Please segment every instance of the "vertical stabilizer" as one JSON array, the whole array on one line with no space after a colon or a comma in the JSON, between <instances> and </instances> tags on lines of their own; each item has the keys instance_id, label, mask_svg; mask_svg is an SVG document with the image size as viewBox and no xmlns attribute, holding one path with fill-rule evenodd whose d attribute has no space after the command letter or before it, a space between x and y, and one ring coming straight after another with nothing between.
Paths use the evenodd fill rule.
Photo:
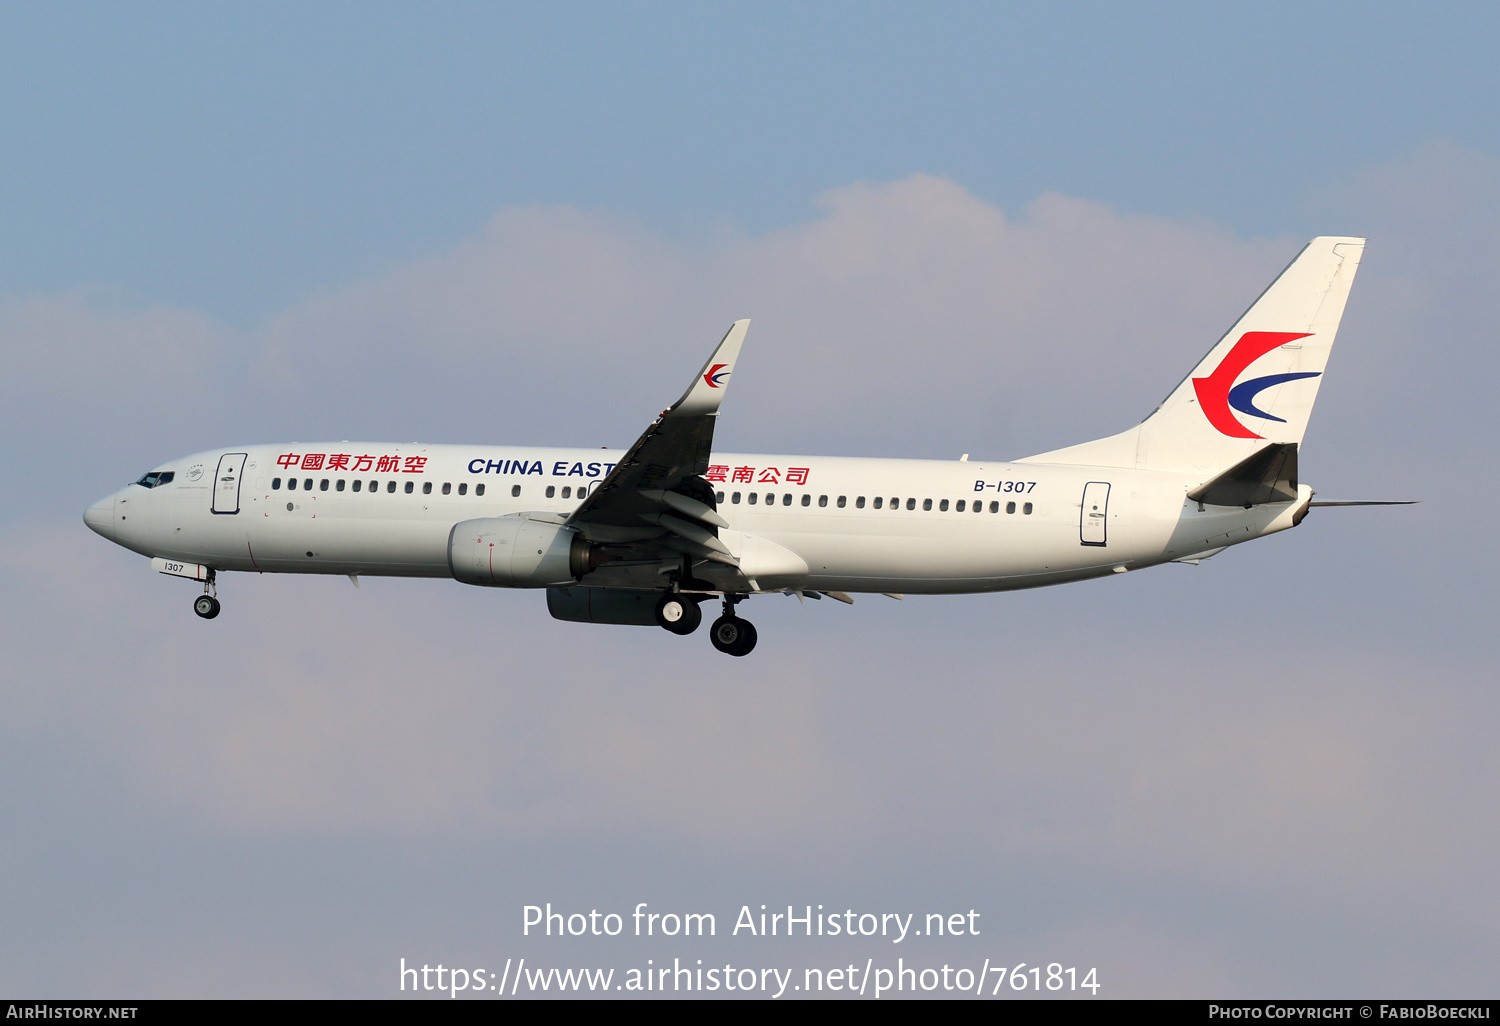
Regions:
<instances>
[{"instance_id":1,"label":"vertical stabilizer","mask_svg":"<svg viewBox=\"0 0 1500 1026\"><path fill-rule=\"evenodd\" d=\"M1297 445L1301 442L1362 253L1364 238L1321 237L1314 238L1196 367L1145 422L1121 434L1027 458L1023 462L1136 468L1212 476L1239 464L1270 444Z\"/></svg>"}]
</instances>

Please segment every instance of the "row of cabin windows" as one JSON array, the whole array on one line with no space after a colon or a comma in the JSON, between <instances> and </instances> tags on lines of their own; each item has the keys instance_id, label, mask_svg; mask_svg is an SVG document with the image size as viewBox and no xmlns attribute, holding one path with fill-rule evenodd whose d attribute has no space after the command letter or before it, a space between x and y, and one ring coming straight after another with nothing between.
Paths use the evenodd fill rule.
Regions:
<instances>
[{"instance_id":1,"label":"row of cabin windows","mask_svg":"<svg viewBox=\"0 0 1500 1026\"><path fill-rule=\"evenodd\" d=\"M747 495L737 491L729 496L731 504L747 503L754 506L762 502L761 493L752 492ZM954 512L964 512L970 507L976 514L984 510L984 501L959 499L953 505ZM871 502L872 509L882 509L888 501L882 496L875 496ZM792 493L782 493L781 506L793 506L794 498ZM360 492L365 482L356 478L348 487L351 492ZM763 501L766 506L776 505L776 493L766 492ZM333 479L334 491L345 492L346 479ZM890 510L900 510L902 500L896 496L888 500ZM286 490L298 490L298 478L287 478L285 484ZM309 491L314 490L314 478L302 479L301 489ZM398 481L390 480L385 483L388 494L398 492ZM840 494L835 501L836 508L847 508L848 497ZM806 508L812 504L812 494L801 494L800 505ZM1034 508L1033 503L1027 502L1021 505L1022 515L1032 515ZM938 511L947 512L950 507L949 499L940 499L937 504ZM414 494L416 481L405 481L403 490L407 494ZM318 482L318 490L327 492L330 488L330 479L324 478ZM922 499L922 510L929 511L934 509L934 499ZM866 505L866 496L856 496L854 507L862 510ZM562 486L560 498L572 498L572 486ZM1004 503L1005 513L1017 513L1017 502ZM433 482L422 482L422 495L432 494ZM271 481L272 490L280 490L284 484L282 478L277 477ZM830 496L819 495L817 503L818 507L828 507ZM377 492L381 483L377 480L370 480L366 491ZM557 486L548 485L545 493L547 498L556 498ZM441 495L452 494L453 485L446 482L441 485ZM989 513L1000 513L1001 502L990 501ZM459 483L456 493L461 496L468 494L468 483ZM479 483L474 486L475 496L484 496L485 484ZM905 509L916 510L916 498L906 498ZM521 485L517 484L511 488L511 497L521 497ZM716 492L716 501L722 503L725 499L725 492ZM576 489L580 499L586 494L586 485Z\"/></svg>"},{"instance_id":2,"label":"row of cabin windows","mask_svg":"<svg viewBox=\"0 0 1500 1026\"><path fill-rule=\"evenodd\" d=\"M768 506L776 505L777 493L764 493L763 501L760 493L745 493L737 492L730 493L729 500L732 504L740 504L742 500L751 505L762 502ZM969 500L959 499L951 506L955 512L964 512L971 507L974 513L982 512L985 504L982 500L974 500L971 505ZM876 496L871 502L872 509L880 509L886 506L887 500L882 496ZM888 500L888 509L899 510L902 506L902 500L896 496ZM795 501L792 493L782 493L780 505L791 506ZM835 506L839 508L847 508L849 497L841 495L836 498ZM937 501L937 510L947 512L950 508L950 500L942 499ZM927 498L922 500L921 508L926 511L934 510L934 499ZM853 506L858 509L866 508L866 496L856 496ZM800 505L806 508L812 504L812 494L801 494ZM1033 503L1027 502L1021 505L1022 515L1032 515L1034 508ZM1005 513L1012 514L1017 513L1017 503L1012 501L1004 504ZM905 509L914 511L917 507L917 498L906 498ZM827 507L831 498L827 495L819 495L817 501L818 507ZM990 513L999 513L1002 504L996 500L988 503ZM716 494L716 501L722 503L725 499L725 492L719 490Z\"/></svg>"},{"instance_id":3,"label":"row of cabin windows","mask_svg":"<svg viewBox=\"0 0 1500 1026\"><path fill-rule=\"evenodd\" d=\"M372 493L379 491L380 484L378 480L363 481L357 478L351 482L341 478L332 481L334 491L344 492L347 484L349 490L356 493L365 490ZM285 488L290 491L299 489L299 481L294 477L285 480ZM389 479L386 483L386 493L397 493L398 481ZM405 494L414 494L416 482L407 480L402 489ZM300 486L303 490L310 491L314 489L314 479L302 479ZM428 495L433 493L433 482L422 482L421 494ZM324 478L317 485L319 491L330 491L330 479ZM453 494L453 484L446 482L441 485L441 495ZM474 486L474 496L485 495L485 484L477 482ZM283 488L283 478L277 477L272 479L271 486L274 491ZM463 496L468 494L469 486L466 482L457 485L457 494ZM521 494L521 485L512 486L511 495L518 498Z\"/></svg>"}]
</instances>

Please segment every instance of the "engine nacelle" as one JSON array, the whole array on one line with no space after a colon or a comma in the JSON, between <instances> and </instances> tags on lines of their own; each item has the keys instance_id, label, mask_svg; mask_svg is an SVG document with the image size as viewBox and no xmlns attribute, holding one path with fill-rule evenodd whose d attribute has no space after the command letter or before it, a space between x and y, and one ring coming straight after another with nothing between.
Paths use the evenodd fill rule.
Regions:
<instances>
[{"instance_id":1,"label":"engine nacelle","mask_svg":"<svg viewBox=\"0 0 1500 1026\"><path fill-rule=\"evenodd\" d=\"M576 531L558 524L529 519L524 514L503 517L478 519L458 523L451 529L448 547L448 562L454 578L464 583L482 586L536 588L570 585L594 568L596 549Z\"/></svg>"},{"instance_id":2,"label":"engine nacelle","mask_svg":"<svg viewBox=\"0 0 1500 1026\"><path fill-rule=\"evenodd\" d=\"M665 592L660 590L636 590L576 586L548 588L547 601L549 613L556 619L573 622L649 626L659 626L654 610Z\"/></svg>"}]
</instances>

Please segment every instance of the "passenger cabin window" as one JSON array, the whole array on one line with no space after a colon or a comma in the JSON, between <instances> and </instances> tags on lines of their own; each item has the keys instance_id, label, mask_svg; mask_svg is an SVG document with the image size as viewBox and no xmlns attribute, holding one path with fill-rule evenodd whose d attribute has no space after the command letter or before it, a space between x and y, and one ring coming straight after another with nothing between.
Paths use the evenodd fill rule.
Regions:
<instances>
[{"instance_id":1,"label":"passenger cabin window","mask_svg":"<svg viewBox=\"0 0 1500 1026\"><path fill-rule=\"evenodd\" d=\"M916 505L916 501L913 497L906 500L906 510L914 510ZM930 508L930 503L924 508Z\"/></svg>"},{"instance_id":2,"label":"passenger cabin window","mask_svg":"<svg viewBox=\"0 0 1500 1026\"><path fill-rule=\"evenodd\" d=\"M810 506L811 502L811 494L803 494L801 501L801 505L805 507ZM826 506L826 495L823 499Z\"/></svg>"},{"instance_id":3,"label":"passenger cabin window","mask_svg":"<svg viewBox=\"0 0 1500 1026\"><path fill-rule=\"evenodd\" d=\"M313 479L304 479L303 486L304 490L312 490L313 484Z\"/></svg>"},{"instance_id":4,"label":"passenger cabin window","mask_svg":"<svg viewBox=\"0 0 1500 1026\"><path fill-rule=\"evenodd\" d=\"M476 484L474 494L477 496L483 496L485 492L485 484L481 483ZM513 494L519 494L519 485L513 490Z\"/></svg>"},{"instance_id":5,"label":"passenger cabin window","mask_svg":"<svg viewBox=\"0 0 1500 1026\"><path fill-rule=\"evenodd\" d=\"M367 485L367 490L370 492L378 491L378 481L374 480L370 480Z\"/></svg>"},{"instance_id":6,"label":"passenger cabin window","mask_svg":"<svg viewBox=\"0 0 1500 1026\"><path fill-rule=\"evenodd\" d=\"M450 482L445 482L442 487L442 495L449 495L451 492L452 486Z\"/></svg>"},{"instance_id":7,"label":"passenger cabin window","mask_svg":"<svg viewBox=\"0 0 1500 1026\"><path fill-rule=\"evenodd\" d=\"M949 500L944 499L940 501L940 511L947 511L949 508Z\"/></svg>"},{"instance_id":8,"label":"passenger cabin window","mask_svg":"<svg viewBox=\"0 0 1500 1026\"><path fill-rule=\"evenodd\" d=\"M330 483L329 479L320 479L319 490L326 492L329 488Z\"/></svg>"},{"instance_id":9,"label":"passenger cabin window","mask_svg":"<svg viewBox=\"0 0 1500 1026\"><path fill-rule=\"evenodd\" d=\"M280 478L278 477L272 479L272 490L280 490L282 482Z\"/></svg>"},{"instance_id":10,"label":"passenger cabin window","mask_svg":"<svg viewBox=\"0 0 1500 1026\"><path fill-rule=\"evenodd\" d=\"M900 503L900 499L893 497L890 501L890 508L894 510L899 509Z\"/></svg>"},{"instance_id":11,"label":"passenger cabin window","mask_svg":"<svg viewBox=\"0 0 1500 1026\"><path fill-rule=\"evenodd\" d=\"M999 503L996 501L991 501L989 510L992 514L998 512L999 508ZM1013 503L1012 506L1013 509Z\"/></svg>"},{"instance_id":12,"label":"passenger cabin window","mask_svg":"<svg viewBox=\"0 0 1500 1026\"><path fill-rule=\"evenodd\" d=\"M296 490L297 486L297 479L293 478L289 478L287 482L287 486L288 490Z\"/></svg>"},{"instance_id":13,"label":"passenger cabin window","mask_svg":"<svg viewBox=\"0 0 1500 1026\"><path fill-rule=\"evenodd\" d=\"M856 500L856 508L864 508L866 500L864 496L859 496Z\"/></svg>"},{"instance_id":14,"label":"passenger cabin window","mask_svg":"<svg viewBox=\"0 0 1500 1026\"><path fill-rule=\"evenodd\" d=\"M410 481L406 481L404 488L404 492L407 494L412 494L414 491L414 482Z\"/></svg>"},{"instance_id":15,"label":"passenger cabin window","mask_svg":"<svg viewBox=\"0 0 1500 1026\"><path fill-rule=\"evenodd\" d=\"M966 500L958 500L955 504L955 512L964 512L966 509Z\"/></svg>"},{"instance_id":16,"label":"passenger cabin window","mask_svg":"<svg viewBox=\"0 0 1500 1026\"><path fill-rule=\"evenodd\" d=\"M1016 503L1012 501L1006 504L1006 514L1014 514L1016 511Z\"/></svg>"},{"instance_id":17,"label":"passenger cabin window","mask_svg":"<svg viewBox=\"0 0 1500 1026\"><path fill-rule=\"evenodd\" d=\"M556 488L552 485L547 485L545 492L545 498L554 498L556 493Z\"/></svg>"},{"instance_id":18,"label":"passenger cabin window","mask_svg":"<svg viewBox=\"0 0 1500 1026\"><path fill-rule=\"evenodd\" d=\"M783 500L782 504L785 506L790 506L793 501L793 496L790 492L783 495Z\"/></svg>"},{"instance_id":19,"label":"passenger cabin window","mask_svg":"<svg viewBox=\"0 0 1500 1026\"><path fill-rule=\"evenodd\" d=\"M431 494L433 486L431 482L423 482L423 495Z\"/></svg>"},{"instance_id":20,"label":"passenger cabin window","mask_svg":"<svg viewBox=\"0 0 1500 1026\"><path fill-rule=\"evenodd\" d=\"M352 481L352 492L360 492L362 485L362 481L357 479Z\"/></svg>"},{"instance_id":21,"label":"passenger cabin window","mask_svg":"<svg viewBox=\"0 0 1500 1026\"><path fill-rule=\"evenodd\" d=\"M512 497L519 497L521 494L521 485L517 484L512 487L511 493ZM482 491L478 490L477 489L476 494L482 494ZM477 488L482 489L482 484Z\"/></svg>"},{"instance_id":22,"label":"passenger cabin window","mask_svg":"<svg viewBox=\"0 0 1500 1026\"><path fill-rule=\"evenodd\" d=\"M766 493L765 499L766 505L775 505L775 493Z\"/></svg>"},{"instance_id":23,"label":"passenger cabin window","mask_svg":"<svg viewBox=\"0 0 1500 1026\"><path fill-rule=\"evenodd\" d=\"M923 511L931 511L933 507L933 502L929 497L923 500ZM944 508L946 508L946 500L944 503Z\"/></svg>"},{"instance_id":24,"label":"passenger cabin window","mask_svg":"<svg viewBox=\"0 0 1500 1026\"><path fill-rule=\"evenodd\" d=\"M718 491L716 494L716 503L723 503L725 500L725 493L722 491Z\"/></svg>"},{"instance_id":25,"label":"passenger cabin window","mask_svg":"<svg viewBox=\"0 0 1500 1026\"><path fill-rule=\"evenodd\" d=\"M818 504L820 508L827 507L829 497L826 495L820 495ZM843 505L841 501L839 505Z\"/></svg>"},{"instance_id":26,"label":"passenger cabin window","mask_svg":"<svg viewBox=\"0 0 1500 1026\"><path fill-rule=\"evenodd\" d=\"M466 494L468 487L467 483L460 483L458 489L458 494L462 496Z\"/></svg>"},{"instance_id":27,"label":"passenger cabin window","mask_svg":"<svg viewBox=\"0 0 1500 1026\"><path fill-rule=\"evenodd\" d=\"M873 508L878 509L883 508L883 497L876 496L873 501Z\"/></svg>"},{"instance_id":28,"label":"passenger cabin window","mask_svg":"<svg viewBox=\"0 0 1500 1026\"><path fill-rule=\"evenodd\" d=\"M336 492L341 492L345 491L346 485L346 479L339 478L336 483L335 488Z\"/></svg>"},{"instance_id":29,"label":"passenger cabin window","mask_svg":"<svg viewBox=\"0 0 1500 1026\"><path fill-rule=\"evenodd\" d=\"M397 482L394 480L390 480L387 485L387 493L395 493L397 486Z\"/></svg>"},{"instance_id":30,"label":"passenger cabin window","mask_svg":"<svg viewBox=\"0 0 1500 1026\"><path fill-rule=\"evenodd\" d=\"M564 486L561 491L561 497L566 499L571 497L571 486Z\"/></svg>"},{"instance_id":31,"label":"passenger cabin window","mask_svg":"<svg viewBox=\"0 0 1500 1026\"><path fill-rule=\"evenodd\" d=\"M1023 515L1031 515L1033 511L1033 503L1028 502L1023 505Z\"/></svg>"},{"instance_id":32,"label":"passenger cabin window","mask_svg":"<svg viewBox=\"0 0 1500 1026\"><path fill-rule=\"evenodd\" d=\"M732 492L731 501L732 504L739 504L741 501L741 495L743 494L737 491L733 493Z\"/></svg>"},{"instance_id":33,"label":"passenger cabin window","mask_svg":"<svg viewBox=\"0 0 1500 1026\"><path fill-rule=\"evenodd\" d=\"M759 493L748 493L748 503L753 505L758 503L758 497Z\"/></svg>"}]
</instances>

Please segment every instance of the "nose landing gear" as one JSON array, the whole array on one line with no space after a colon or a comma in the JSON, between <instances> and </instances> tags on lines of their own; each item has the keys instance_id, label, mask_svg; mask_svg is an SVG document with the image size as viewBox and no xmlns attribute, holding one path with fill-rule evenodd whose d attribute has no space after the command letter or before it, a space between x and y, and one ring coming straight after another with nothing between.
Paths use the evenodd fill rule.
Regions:
<instances>
[{"instance_id":1,"label":"nose landing gear","mask_svg":"<svg viewBox=\"0 0 1500 1026\"><path fill-rule=\"evenodd\" d=\"M193 607L196 614L200 617L206 619L212 619L219 615L221 608L221 604L216 596L216 574L211 568L204 583L204 593L194 600Z\"/></svg>"}]
</instances>

